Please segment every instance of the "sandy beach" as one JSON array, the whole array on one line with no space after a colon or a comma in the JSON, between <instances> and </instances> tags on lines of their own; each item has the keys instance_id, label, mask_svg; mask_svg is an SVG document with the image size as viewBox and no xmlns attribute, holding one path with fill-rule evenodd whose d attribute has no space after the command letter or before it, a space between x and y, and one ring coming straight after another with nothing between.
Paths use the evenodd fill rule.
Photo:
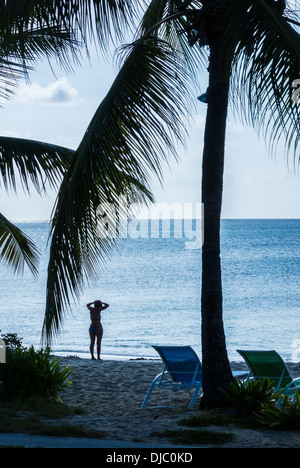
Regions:
<instances>
[{"instance_id":1,"label":"sandy beach","mask_svg":"<svg viewBox=\"0 0 300 468\"><path fill-rule=\"evenodd\" d=\"M74 371L71 376L72 384L60 395L63 402L72 405L79 405L85 408L85 414L75 416L66 422L73 424L80 424L87 428L96 429L107 433L107 439L154 443L170 443L167 439L158 438L155 433L170 429L178 429L177 420L199 413L197 401L193 410L188 410L188 405L192 395L187 391L172 391L155 389L145 410L140 409L149 386L155 376L161 372L163 366L161 360L111 360L95 361L74 357L63 357L60 364L64 367L70 365ZM234 441L220 446L231 448L281 448L300 448L300 432L238 429L233 427L213 427L205 428L219 431L227 431L235 434ZM294 377L300 376L300 365L290 363L289 368ZM247 368L244 363L232 363L232 370ZM176 409L155 409L154 406L172 406Z\"/></svg>"}]
</instances>

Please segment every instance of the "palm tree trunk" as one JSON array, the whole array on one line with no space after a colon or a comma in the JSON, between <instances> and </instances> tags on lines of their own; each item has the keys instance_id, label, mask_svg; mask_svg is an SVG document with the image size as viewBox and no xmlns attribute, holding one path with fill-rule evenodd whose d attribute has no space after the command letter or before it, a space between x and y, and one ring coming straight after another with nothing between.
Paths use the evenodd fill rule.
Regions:
<instances>
[{"instance_id":1,"label":"palm tree trunk","mask_svg":"<svg viewBox=\"0 0 300 468\"><path fill-rule=\"evenodd\" d=\"M221 66L220 41L215 41L210 46L208 102L204 144L202 175L202 203L204 203L204 241L202 249L202 297L201 301L202 313L202 351L203 373L203 390L204 394L201 403L201 407L212 408L224 404L224 398L218 389L227 386L233 380L227 353L223 321L222 287L220 251L220 225L223 185L223 179L225 144L225 136L228 104L229 84L229 73Z\"/></svg>"}]
</instances>

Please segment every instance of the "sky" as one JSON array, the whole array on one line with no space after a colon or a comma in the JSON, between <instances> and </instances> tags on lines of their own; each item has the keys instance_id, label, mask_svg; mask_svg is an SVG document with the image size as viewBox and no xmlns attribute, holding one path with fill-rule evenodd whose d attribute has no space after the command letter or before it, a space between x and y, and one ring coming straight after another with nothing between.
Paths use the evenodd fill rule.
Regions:
<instances>
[{"instance_id":1,"label":"sky","mask_svg":"<svg viewBox=\"0 0 300 468\"><path fill-rule=\"evenodd\" d=\"M0 134L43 141L76 149L96 109L112 84L116 71L113 65L102 61L92 52L91 64L86 58L80 67L75 67L72 73L68 74L57 66L52 72L47 62L39 64L30 76L31 84L22 83L16 90L14 95L0 110ZM300 178L294 171L291 158L289 168L282 150L278 152L275 159L269 154L263 137L259 138L253 129L246 127L230 113L227 128L222 218L300 218ZM170 168L165 166L163 187L154 179L151 186L157 203L180 204L200 204L201 166L206 105L197 101L195 96L196 108L189 138L186 148L179 151L181 161L170 160ZM32 219L49 219L55 201L56 193L50 192L47 197L41 197L32 190L31 197L26 196L20 188L16 197L11 191L8 195L2 186L0 197L0 212L10 220ZM203 85L199 92L203 92L207 77L203 76Z\"/></svg>"}]
</instances>

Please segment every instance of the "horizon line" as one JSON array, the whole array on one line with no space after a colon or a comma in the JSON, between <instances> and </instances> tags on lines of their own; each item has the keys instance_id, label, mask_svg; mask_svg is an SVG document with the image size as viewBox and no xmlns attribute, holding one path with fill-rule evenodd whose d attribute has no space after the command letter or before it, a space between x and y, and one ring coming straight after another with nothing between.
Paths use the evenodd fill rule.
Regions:
<instances>
[{"instance_id":1,"label":"horizon line","mask_svg":"<svg viewBox=\"0 0 300 468\"><path fill-rule=\"evenodd\" d=\"M221 217L221 221L224 220L234 220L239 221L246 220L244 221L255 220L300 220L300 217L272 217L268 218L264 217ZM163 220L167 221L180 220L178 221L191 220L201 219L203 218L188 217L182 218L172 217L174 218L166 217L138 217L136 218L128 218L128 220L144 221L148 220L149 221L159 221ZM52 219L44 218L28 218L20 219L22 218L11 219L11 223L50 223Z\"/></svg>"}]
</instances>

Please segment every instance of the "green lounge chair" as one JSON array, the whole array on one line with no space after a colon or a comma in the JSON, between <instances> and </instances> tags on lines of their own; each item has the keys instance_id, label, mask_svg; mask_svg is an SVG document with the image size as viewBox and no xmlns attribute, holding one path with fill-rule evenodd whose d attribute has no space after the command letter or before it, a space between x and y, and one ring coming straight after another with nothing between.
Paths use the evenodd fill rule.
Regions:
<instances>
[{"instance_id":1,"label":"green lounge chair","mask_svg":"<svg viewBox=\"0 0 300 468\"><path fill-rule=\"evenodd\" d=\"M266 377L270 380L274 381L275 391L280 392L284 395L294 398L296 391L300 391L300 377L294 378L291 375L286 365L280 355L274 350L265 351L255 350L236 350L244 359L248 365L250 371L248 379L262 379ZM281 398L277 406L280 406L282 402Z\"/></svg>"},{"instance_id":2,"label":"green lounge chair","mask_svg":"<svg viewBox=\"0 0 300 468\"><path fill-rule=\"evenodd\" d=\"M160 356L164 364L163 372L156 376L152 382L149 388L141 408L145 409L146 405L155 386L162 389L166 388L171 389L195 389L193 396L189 405L189 409L192 409L196 400L197 396L202 388L202 365L195 351L189 346L153 346ZM249 373L248 371L234 371L232 375L236 378L246 378Z\"/></svg>"}]
</instances>

